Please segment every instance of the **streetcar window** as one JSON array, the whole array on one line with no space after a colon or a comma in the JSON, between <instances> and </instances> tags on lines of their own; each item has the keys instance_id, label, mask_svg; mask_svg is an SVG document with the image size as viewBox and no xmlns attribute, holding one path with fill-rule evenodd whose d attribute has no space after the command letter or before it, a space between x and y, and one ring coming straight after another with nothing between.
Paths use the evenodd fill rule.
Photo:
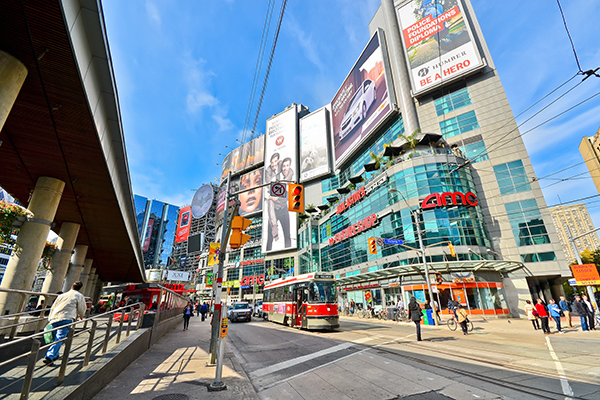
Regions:
<instances>
[{"instance_id":1,"label":"streetcar window","mask_svg":"<svg viewBox=\"0 0 600 400\"><path fill-rule=\"evenodd\" d=\"M317 303L332 303L336 302L336 296L335 283L327 281L314 281L310 283L309 290L309 301Z\"/></svg>"}]
</instances>

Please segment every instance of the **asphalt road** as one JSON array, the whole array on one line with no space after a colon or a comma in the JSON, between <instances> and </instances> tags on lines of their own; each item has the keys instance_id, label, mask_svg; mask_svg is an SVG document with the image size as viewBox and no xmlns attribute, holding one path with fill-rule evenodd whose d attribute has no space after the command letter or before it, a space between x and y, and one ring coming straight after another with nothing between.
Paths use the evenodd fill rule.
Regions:
<instances>
[{"instance_id":1,"label":"asphalt road","mask_svg":"<svg viewBox=\"0 0 600 400\"><path fill-rule=\"evenodd\" d=\"M415 342L414 326L409 323L399 323L342 318L340 330L332 332L305 332L254 318L252 322L230 324L227 344L238 360L261 399L316 399L325 398L348 399L385 399L408 398L431 399L563 399L567 398L600 399L600 368L597 361L600 355L600 332L567 331L565 335L546 336L533 330L527 321L517 320L475 321L475 329L471 335L464 336L459 332L451 332L445 327L423 327L424 342Z\"/></svg>"}]
</instances>

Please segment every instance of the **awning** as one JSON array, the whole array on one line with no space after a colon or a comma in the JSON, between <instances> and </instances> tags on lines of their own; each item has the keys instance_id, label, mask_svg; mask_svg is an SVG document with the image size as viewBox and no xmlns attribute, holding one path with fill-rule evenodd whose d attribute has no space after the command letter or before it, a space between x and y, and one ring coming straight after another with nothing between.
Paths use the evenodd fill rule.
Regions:
<instances>
[{"instance_id":1,"label":"awning","mask_svg":"<svg viewBox=\"0 0 600 400\"><path fill-rule=\"evenodd\" d=\"M521 262L498 260L469 260L465 261L433 262L427 264L429 268L429 273L442 272L442 273L475 271L509 272L526 267ZM359 283L363 283L418 274L424 274L423 263L394 267L365 273L358 275L343 277L337 279L337 286L355 285Z\"/></svg>"}]
</instances>

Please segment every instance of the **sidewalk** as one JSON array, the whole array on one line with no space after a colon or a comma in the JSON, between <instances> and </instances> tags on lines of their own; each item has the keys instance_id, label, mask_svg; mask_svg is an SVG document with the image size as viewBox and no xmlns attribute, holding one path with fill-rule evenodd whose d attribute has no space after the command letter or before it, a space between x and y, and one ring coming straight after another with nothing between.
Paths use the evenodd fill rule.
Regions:
<instances>
[{"instance_id":1,"label":"sidewalk","mask_svg":"<svg viewBox=\"0 0 600 400\"><path fill-rule=\"evenodd\" d=\"M193 317L190 321L190 328L186 331L182 331L183 321L165 335L151 348L134 362L122 373L95 396L93 400L113 400L123 398L129 398L143 400L152 400L161 398L178 399L259 399L253 387L225 342L225 354L223 359L222 380L227 386L226 390L218 392L209 392L208 387L215 379L216 367L206 366L209 360L208 352L210 340L210 319L201 322L201 317Z\"/></svg>"}]
</instances>

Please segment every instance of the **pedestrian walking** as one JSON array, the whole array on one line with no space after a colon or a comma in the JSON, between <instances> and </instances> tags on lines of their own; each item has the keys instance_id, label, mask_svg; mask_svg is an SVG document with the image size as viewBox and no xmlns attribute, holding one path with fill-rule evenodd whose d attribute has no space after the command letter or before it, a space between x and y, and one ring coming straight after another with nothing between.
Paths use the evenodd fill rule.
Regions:
<instances>
[{"instance_id":1,"label":"pedestrian walking","mask_svg":"<svg viewBox=\"0 0 600 400\"><path fill-rule=\"evenodd\" d=\"M420 306L418 305L415 297L411 297L408 307L408 311L409 317L416 325L416 329L417 341L422 341L421 334L421 329L420 324L422 317L422 312Z\"/></svg>"},{"instance_id":2,"label":"pedestrian walking","mask_svg":"<svg viewBox=\"0 0 600 400\"><path fill-rule=\"evenodd\" d=\"M467 310L465 310L463 306L459 304L456 313L458 319L458 323L459 323L462 329L464 335L468 335L468 325L467 325L469 321L468 318L468 314Z\"/></svg>"},{"instance_id":3,"label":"pedestrian walking","mask_svg":"<svg viewBox=\"0 0 600 400\"><path fill-rule=\"evenodd\" d=\"M540 329L538 314L533 305L532 305L530 300L526 300L526 304L524 308L525 311L527 315L527 319L531 321L535 331Z\"/></svg>"},{"instance_id":4,"label":"pedestrian walking","mask_svg":"<svg viewBox=\"0 0 600 400\"><path fill-rule=\"evenodd\" d=\"M200 309L201 305L199 301L196 301L195 306L196 315L197 317L200 316Z\"/></svg>"},{"instance_id":5,"label":"pedestrian walking","mask_svg":"<svg viewBox=\"0 0 600 400\"><path fill-rule=\"evenodd\" d=\"M590 330L596 330L595 325L595 311L592 304L588 299L587 295L583 295L582 298L582 302L586 305L587 309L587 318L588 326Z\"/></svg>"},{"instance_id":6,"label":"pedestrian walking","mask_svg":"<svg viewBox=\"0 0 600 400\"><path fill-rule=\"evenodd\" d=\"M208 312L208 305L205 301L200 307L200 313L202 316L201 321L204 321Z\"/></svg>"},{"instance_id":7,"label":"pedestrian walking","mask_svg":"<svg viewBox=\"0 0 600 400\"><path fill-rule=\"evenodd\" d=\"M571 316L571 308L565 297L566 296L560 296L559 306L561 310L563 315L564 315L569 328L573 328Z\"/></svg>"},{"instance_id":8,"label":"pedestrian walking","mask_svg":"<svg viewBox=\"0 0 600 400\"><path fill-rule=\"evenodd\" d=\"M183 314L184 324L183 329L184 331L188 329L189 325L190 318L192 317L194 313L193 306L191 302L188 302L187 306L184 309Z\"/></svg>"},{"instance_id":9,"label":"pedestrian walking","mask_svg":"<svg viewBox=\"0 0 600 400\"><path fill-rule=\"evenodd\" d=\"M543 300L538 298L537 300L537 304L535 305L535 309L541 321L542 329L544 333L544 334L548 334L552 333L550 332L548 320L549 316L545 305L543 301Z\"/></svg>"},{"instance_id":10,"label":"pedestrian walking","mask_svg":"<svg viewBox=\"0 0 600 400\"><path fill-rule=\"evenodd\" d=\"M576 312L580 318L581 327L582 331L587 331L589 330L587 320L588 308L586 304L584 303L579 295L575 295L575 300L572 305L573 307L574 312Z\"/></svg>"},{"instance_id":11,"label":"pedestrian walking","mask_svg":"<svg viewBox=\"0 0 600 400\"><path fill-rule=\"evenodd\" d=\"M71 289L67 292L58 296L52 306L48 317L48 321L51 325L53 329L69 325L77 319L83 318L86 310L85 298L79 291L83 286L82 281L77 281L72 284ZM43 361L47 365L52 366L54 361L59 357L59 352L62 345L62 340L66 338L69 330L68 326L55 331L55 336L54 343L49 348Z\"/></svg>"},{"instance_id":12,"label":"pedestrian walking","mask_svg":"<svg viewBox=\"0 0 600 400\"><path fill-rule=\"evenodd\" d=\"M547 308L550 315L554 320L559 334L564 334L564 332L562 332L561 325L561 320L560 322L561 314L560 316L561 311L559 305L557 304L556 303L554 299L550 299L549 302L550 303Z\"/></svg>"}]
</instances>

